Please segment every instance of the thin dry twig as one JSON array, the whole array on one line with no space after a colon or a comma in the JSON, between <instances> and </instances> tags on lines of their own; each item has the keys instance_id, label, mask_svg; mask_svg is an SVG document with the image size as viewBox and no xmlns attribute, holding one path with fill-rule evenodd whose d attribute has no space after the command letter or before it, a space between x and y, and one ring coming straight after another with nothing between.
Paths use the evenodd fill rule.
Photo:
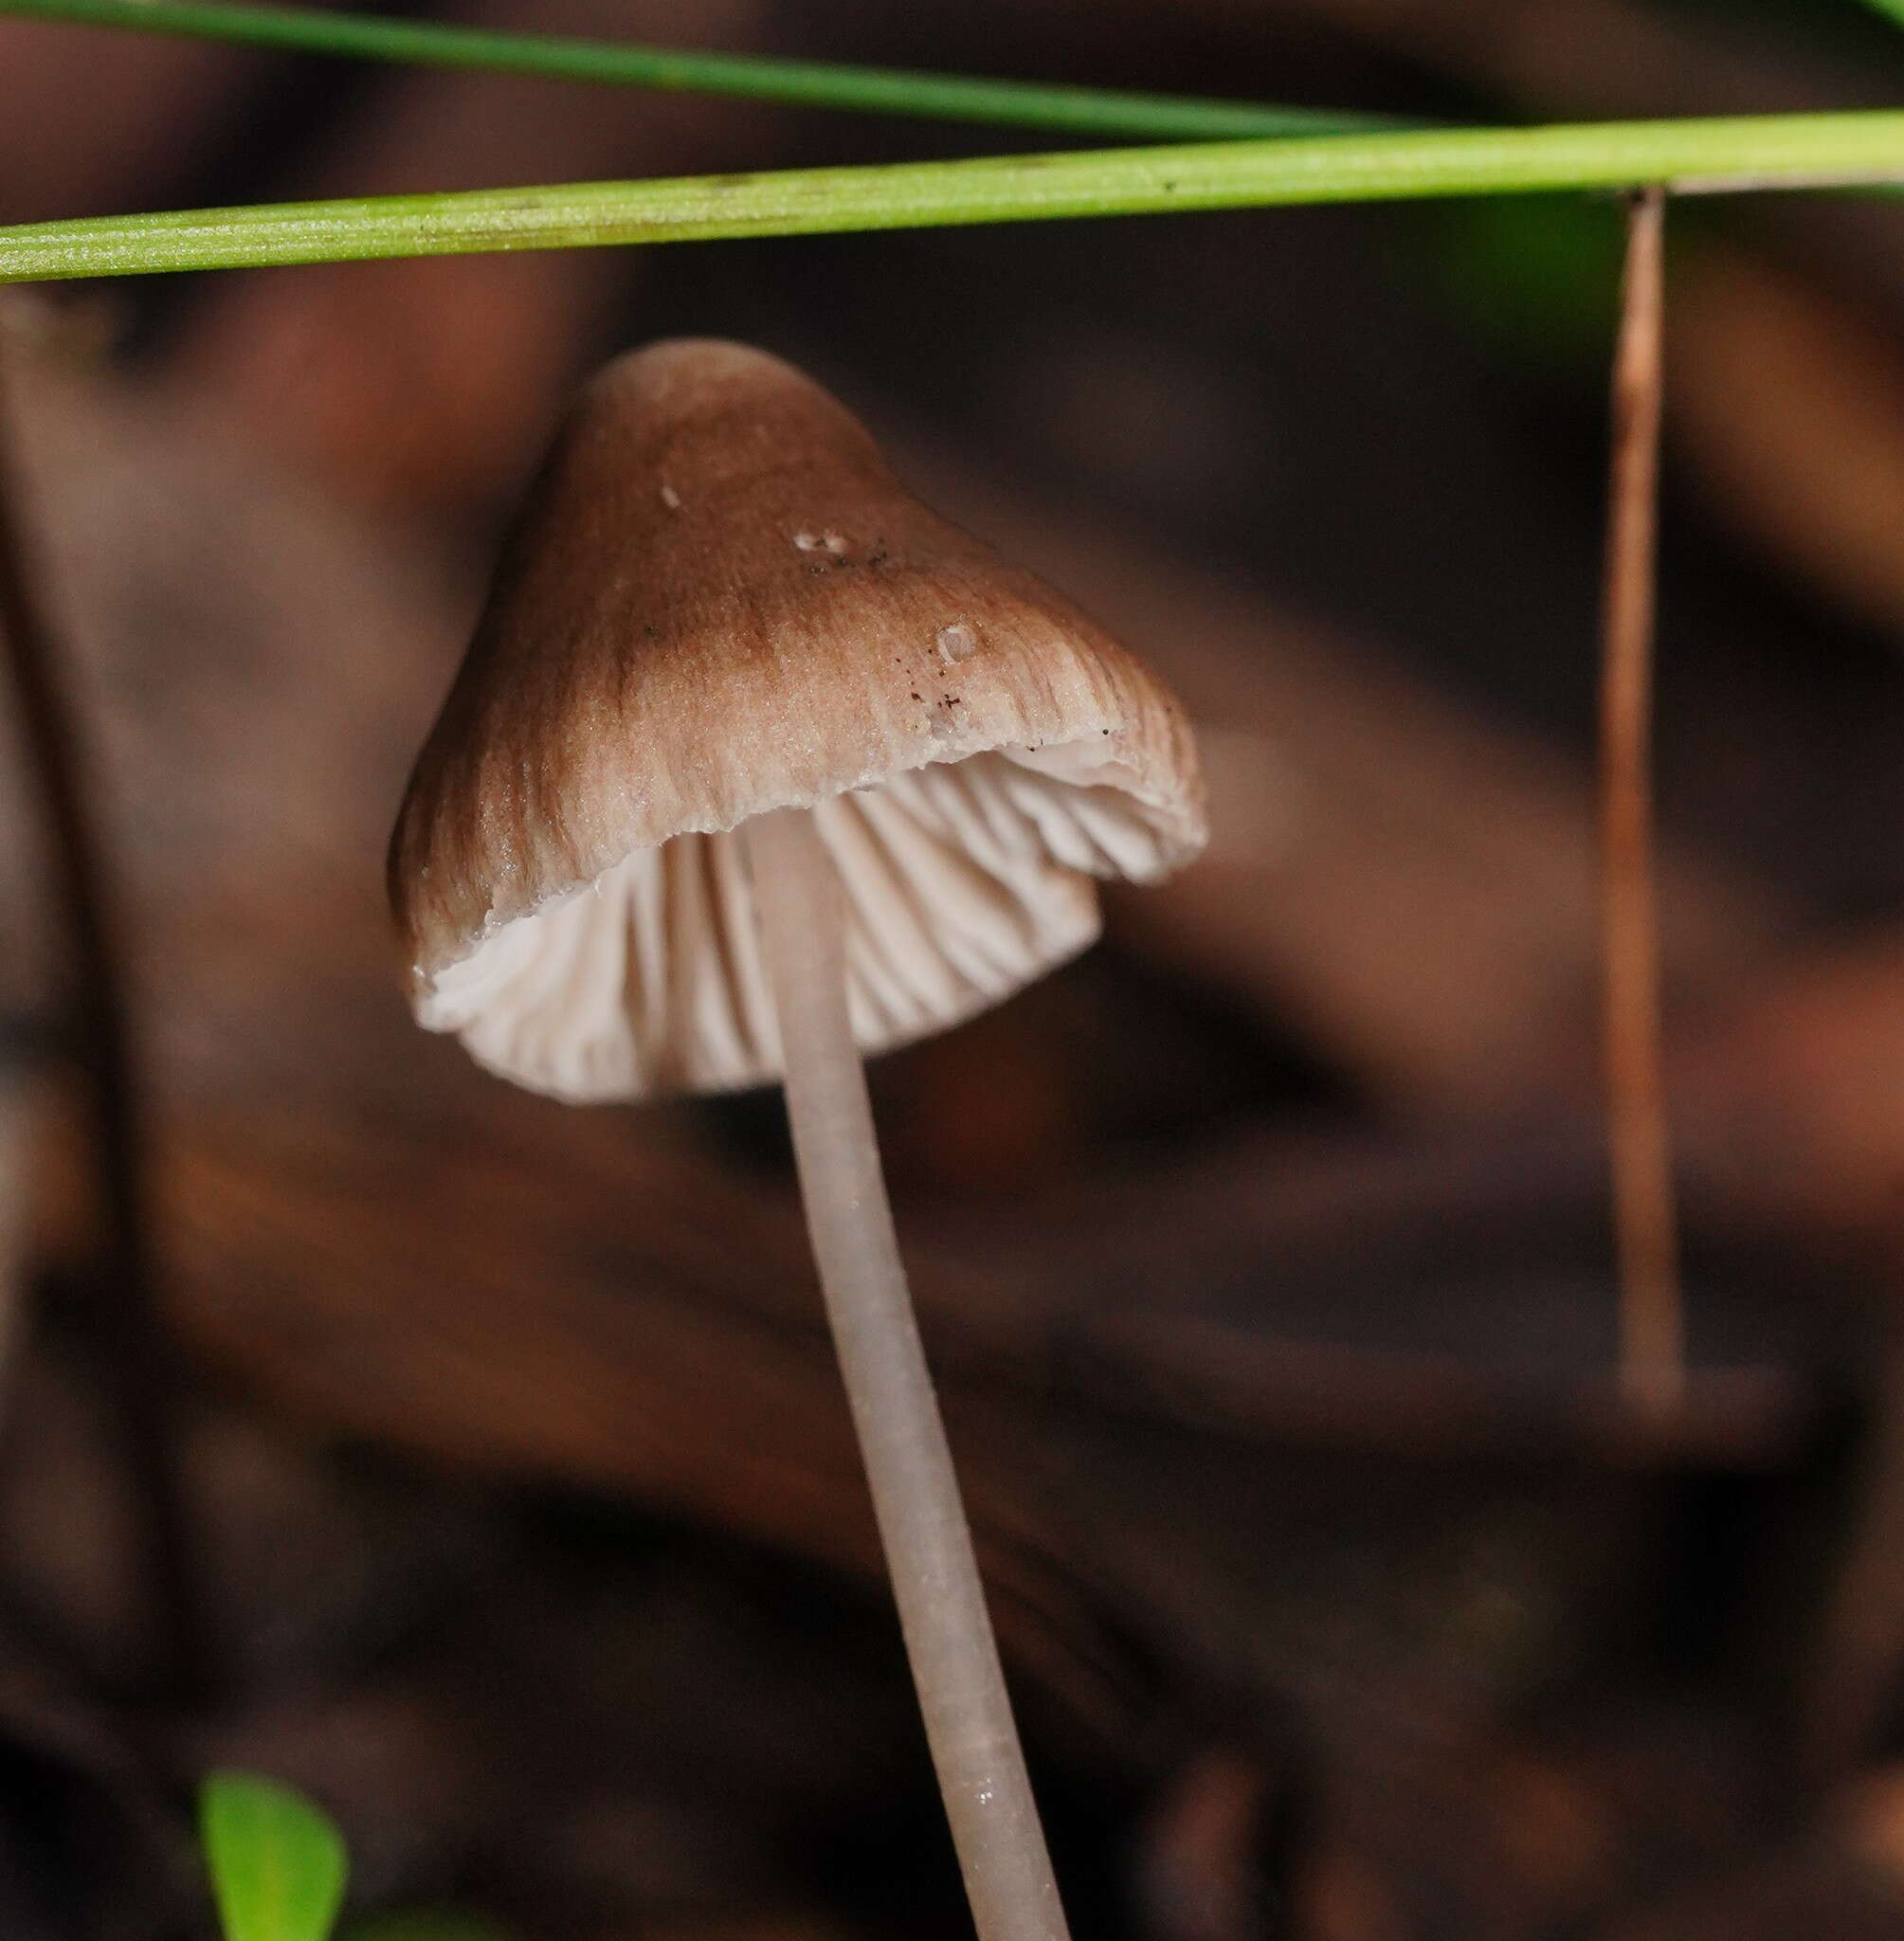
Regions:
<instances>
[{"instance_id":1,"label":"thin dry twig","mask_svg":"<svg viewBox=\"0 0 1904 1941\"><path fill-rule=\"evenodd\" d=\"M7 347L0 334L0 656L10 682L67 955L70 984L65 1003L73 1047L83 1075L101 1227L101 1282L88 1305L123 1449L145 1574L152 1592L154 1631L161 1676L180 1694L197 1688L207 1665L195 1552L181 1488L174 1352L159 1311L139 1103L100 844L89 809L82 753L69 698L63 690L60 654L37 590L24 525L18 468L9 437Z\"/></svg>"},{"instance_id":2,"label":"thin dry twig","mask_svg":"<svg viewBox=\"0 0 1904 1941\"><path fill-rule=\"evenodd\" d=\"M1629 205L1627 248L1612 387L1612 449L1603 616L1601 839L1602 862L1604 1053L1621 1302L1621 1386L1630 1405L1652 1415L1666 1414L1680 1401L1684 1387L1684 1328L1661 1046L1659 925L1654 870L1650 732L1662 370L1664 190L1654 186L1635 193Z\"/></svg>"}]
</instances>

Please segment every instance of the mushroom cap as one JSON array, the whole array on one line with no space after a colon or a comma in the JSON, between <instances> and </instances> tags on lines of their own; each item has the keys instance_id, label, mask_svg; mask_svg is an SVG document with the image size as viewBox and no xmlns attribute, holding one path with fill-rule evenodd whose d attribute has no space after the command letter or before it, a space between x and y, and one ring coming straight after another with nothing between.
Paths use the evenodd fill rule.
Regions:
<instances>
[{"instance_id":1,"label":"mushroom cap","mask_svg":"<svg viewBox=\"0 0 1904 1941\"><path fill-rule=\"evenodd\" d=\"M472 644L412 776L391 844L389 883L422 1025L460 1035L477 1060L529 1088L579 1101L742 1087L780 1076L779 1036L760 958L739 824L776 807L810 807L845 887L849 1016L865 1053L924 1036L985 1008L1095 940L1097 877L1158 878L1194 856L1206 833L1193 745L1179 705L1145 669L1050 589L920 504L898 483L866 430L830 395L781 360L737 344L687 339L621 356L589 384L565 422L510 536Z\"/></svg>"}]
</instances>

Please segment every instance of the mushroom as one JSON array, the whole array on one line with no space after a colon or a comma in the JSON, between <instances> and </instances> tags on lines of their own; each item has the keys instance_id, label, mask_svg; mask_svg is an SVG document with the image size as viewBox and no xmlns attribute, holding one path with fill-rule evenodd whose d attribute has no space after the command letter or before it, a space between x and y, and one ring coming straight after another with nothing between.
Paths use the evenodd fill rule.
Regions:
<instances>
[{"instance_id":1,"label":"mushroom","mask_svg":"<svg viewBox=\"0 0 1904 1941\"><path fill-rule=\"evenodd\" d=\"M1085 948L1098 933L1096 878L1156 879L1193 857L1206 834L1193 744L1179 707L1154 679L1059 596L908 496L860 423L814 383L773 356L732 343L662 343L614 361L587 388L561 429L510 537L472 645L412 777L392 842L389 881L421 1024L458 1035L479 1062L531 1089L578 1102L746 1087L784 1077L806 1214L924 1718L978 1932L985 1941L1047 1941L1065 1932L885 1198L861 1058L955 1025Z\"/></svg>"}]
</instances>

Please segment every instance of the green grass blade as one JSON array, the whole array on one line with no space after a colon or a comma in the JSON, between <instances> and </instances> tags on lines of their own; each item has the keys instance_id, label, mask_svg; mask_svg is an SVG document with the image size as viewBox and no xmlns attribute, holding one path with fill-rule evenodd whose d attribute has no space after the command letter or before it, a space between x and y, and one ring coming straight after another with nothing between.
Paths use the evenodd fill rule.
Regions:
<instances>
[{"instance_id":1,"label":"green grass blade","mask_svg":"<svg viewBox=\"0 0 1904 1941\"><path fill-rule=\"evenodd\" d=\"M303 1797L281 1784L248 1773L223 1770L207 1777L200 1794L201 1837L226 1941L326 1941L337 1914L347 1878L348 1863L342 1840L329 1820Z\"/></svg>"},{"instance_id":2,"label":"green grass blade","mask_svg":"<svg viewBox=\"0 0 1904 1941\"><path fill-rule=\"evenodd\" d=\"M1167 211L1610 188L1662 181L1677 191L1833 187L1904 179L1904 111L1412 133L1143 149L330 201L89 219L0 228L0 283L95 276L480 252L778 236Z\"/></svg>"},{"instance_id":3,"label":"green grass blade","mask_svg":"<svg viewBox=\"0 0 1904 1941\"><path fill-rule=\"evenodd\" d=\"M1391 118L1185 97L1151 95L527 34L491 32L446 25L317 9L154 0L0 0L0 14L208 40L278 50L753 99L784 104L1044 129L1076 136L1167 141L1311 135L1403 125Z\"/></svg>"}]
</instances>

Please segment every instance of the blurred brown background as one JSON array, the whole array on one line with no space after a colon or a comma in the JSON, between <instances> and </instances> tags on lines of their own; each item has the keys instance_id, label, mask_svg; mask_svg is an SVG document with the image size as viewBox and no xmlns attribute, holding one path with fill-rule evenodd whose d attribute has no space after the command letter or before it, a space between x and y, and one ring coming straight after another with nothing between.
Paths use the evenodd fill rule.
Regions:
<instances>
[{"instance_id":1,"label":"blurred brown background","mask_svg":"<svg viewBox=\"0 0 1904 1941\"><path fill-rule=\"evenodd\" d=\"M203 1932L183 1802L206 1765L244 1763L309 1787L352 1836L360 1912L462 1909L525 1941L959 1934L963 1918L813 1292L773 1095L641 1113L567 1111L492 1082L408 1022L381 906L380 854L405 772L459 654L501 520L571 382L618 347L680 332L742 336L806 363L870 422L922 496L1053 578L1168 675L1201 720L1216 837L1180 882L1115 899L1105 946L990 1018L875 1067L889 1168L1076 1929L1132 1941L1646 1941L1904 1933L1904 208L1888 199L1792 195L1674 208L1659 728L1672 1097L1680 1142L1695 1368L1684 1409L1641 1437L1614 1406L1612 1273L1596 1074L1591 739L1605 407L1620 218L1603 198L1250 213L266 272L13 294L0 316L32 535L71 662L136 995L164 1278L217 1649L194 1703L159 1703L144 1686L148 1602L88 1333L92 1231L34 810L10 740L0 767L6 1342L0 1406L0 1930L12 1941ZM1904 36L1859 7L1682 0L684 0L676 4L424 5L465 22L1488 121L1889 105L1904 81ZM0 19L0 217L1031 149L1037 136L218 50Z\"/></svg>"}]
</instances>

